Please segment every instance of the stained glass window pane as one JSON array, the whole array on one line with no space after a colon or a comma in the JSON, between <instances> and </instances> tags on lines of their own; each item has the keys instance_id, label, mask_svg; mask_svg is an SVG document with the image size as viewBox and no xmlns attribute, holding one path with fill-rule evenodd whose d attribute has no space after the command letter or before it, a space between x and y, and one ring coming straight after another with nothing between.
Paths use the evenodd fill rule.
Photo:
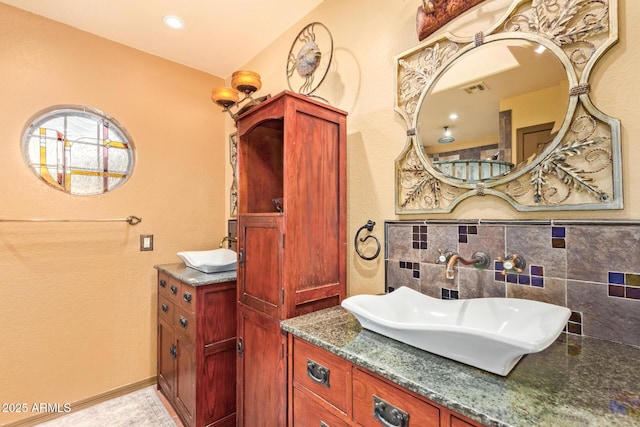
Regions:
<instances>
[{"instance_id":1,"label":"stained glass window pane","mask_svg":"<svg viewBox=\"0 0 640 427\"><path fill-rule=\"evenodd\" d=\"M76 195L93 195L111 191L124 183L132 173L134 161L134 151L132 141L126 129L114 119L97 110L81 106L56 106L40 112L29 122L23 135L22 146L24 157L29 166L40 179L56 189Z\"/></svg>"}]
</instances>

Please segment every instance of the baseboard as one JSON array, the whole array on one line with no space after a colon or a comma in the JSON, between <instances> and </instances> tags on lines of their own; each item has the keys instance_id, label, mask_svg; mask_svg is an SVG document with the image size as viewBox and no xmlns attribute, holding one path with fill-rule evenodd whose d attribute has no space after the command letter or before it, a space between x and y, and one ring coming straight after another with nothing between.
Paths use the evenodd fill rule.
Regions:
<instances>
[{"instance_id":1,"label":"baseboard","mask_svg":"<svg viewBox=\"0 0 640 427\"><path fill-rule=\"evenodd\" d=\"M121 396L138 390L156 384L157 380L155 375L143 380L113 389L97 395L71 403L71 413L87 408L92 406ZM67 415L64 413L44 413L25 418L17 421L2 425L2 427L29 427Z\"/></svg>"}]
</instances>

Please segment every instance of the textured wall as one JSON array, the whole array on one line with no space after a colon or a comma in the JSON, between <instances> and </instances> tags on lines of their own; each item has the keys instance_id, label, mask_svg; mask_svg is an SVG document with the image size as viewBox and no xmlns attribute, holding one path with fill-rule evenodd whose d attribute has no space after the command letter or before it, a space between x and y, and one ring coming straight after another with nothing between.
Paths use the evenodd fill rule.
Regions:
<instances>
[{"instance_id":1,"label":"textured wall","mask_svg":"<svg viewBox=\"0 0 640 427\"><path fill-rule=\"evenodd\" d=\"M395 213L394 162L406 142L406 130L399 115L393 111L396 79L393 57L418 44L415 26L416 11L421 1L354 0L325 0L322 4L264 51L242 67L258 71L263 77L263 88L260 93L277 93L287 87L285 69L287 55L297 32L310 22L320 21L331 30L334 40L334 59L330 73L318 92L335 106L347 111L348 153L348 294L383 292L384 287L384 260L366 261L360 259L353 249L353 238L357 229L371 219L377 223L373 233L382 238L384 220L400 219ZM593 71L591 97L597 107L607 114L621 120L625 209L617 211L546 212L524 213L517 212L503 201L494 197L475 197L464 201L450 214L405 216L401 219L431 218L456 219L466 218L507 219L640 218L640 186L636 185L640 160L640 146L634 142L640 137L640 104L633 101L640 96L640 81L636 76L640 61L640 47L634 40L640 40L640 1L618 0L620 41L607 52ZM496 12L512 3L508 0L487 0L454 21L446 29L458 34L472 35L479 30L489 27L495 20ZM234 128L228 123L228 133Z\"/></svg>"},{"instance_id":2,"label":"textured wall","mask_svg":"<svg viewBox=\"0 0 640 427\"><path fill-rule=\"evenodd\" d=\"M2 130L0 164L0 219L19 218L102 219L139 215L143 222L133 227L123 223L0 223L0 339L1 349L0 402L51 403L73 402L152 377L156 370L156 289L154 264L177 262L176 251L213 248L226 232L224 196L224 159L227 147L222 116L209 99L210 89L223 80L18 10L0 3L0 126ZM56 104L84 104L104 111L123 124L132 136L138 158L131 180L111 193L91 197L71 196L51 188L37 179L25 164L20 149L22 131L31 115L44 108ZM154 252L139 252L139 234L154 234ZM0 413L0 424L32 414Z\"/></svg>"}]
</instances>

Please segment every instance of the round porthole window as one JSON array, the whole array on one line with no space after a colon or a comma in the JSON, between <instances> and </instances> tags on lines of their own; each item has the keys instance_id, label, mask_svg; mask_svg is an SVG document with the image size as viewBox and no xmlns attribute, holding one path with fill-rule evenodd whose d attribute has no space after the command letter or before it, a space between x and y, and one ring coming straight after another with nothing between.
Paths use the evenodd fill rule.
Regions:
<instances>
[{"instance_id":1,"label":"round porthole window","mask_svg":"<svg viewBox=\"0 0 640 427\"><path fill-rule=\"evenodd\" d=\"M120 186L129 178L133 170L134 160L133 143L126 129L115 120L102 112L89 107L64 105L51 107L37 113L28 123L23 133L22 150L25 160L30 168L39 179L56 189L75 195L94 195L111 191Z\"/></svg>"}]
</instances>

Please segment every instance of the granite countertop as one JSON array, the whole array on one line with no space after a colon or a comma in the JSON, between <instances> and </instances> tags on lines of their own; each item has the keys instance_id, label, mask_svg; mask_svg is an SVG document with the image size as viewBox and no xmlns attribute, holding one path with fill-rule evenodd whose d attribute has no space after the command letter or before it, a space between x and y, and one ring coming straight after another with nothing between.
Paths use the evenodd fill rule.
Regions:
<instances>
[{"instance_id":1,"label":"granite countertop","mask_svg":"<svg viewBox=\"0 0 640 427\"><path fill-rule=\"evenodd\" d=\"M176 263L172 264L155 265L154 268L161 272L165 273L172 277L192 286L198 286L235 281L237 276L237 271L235 270L216 273L204 273L186 266L184 263Z\"/></svg>"},{"instance_id":2,"label":"granite countertop","mask_svg":"<svg viewBox=\"0 0 640 427\"><path fill-rule=\"evenodd\" d=\"M640 349L599 339L562 334L553 344L542 352L526 355L505 378L406 345L362 328L356 318L340 307L334 307L281 322L282 329L382 376L439 404L488 426L640 426L640 372L636 366L640 358Z\"/></svg>"}]
</instances>

